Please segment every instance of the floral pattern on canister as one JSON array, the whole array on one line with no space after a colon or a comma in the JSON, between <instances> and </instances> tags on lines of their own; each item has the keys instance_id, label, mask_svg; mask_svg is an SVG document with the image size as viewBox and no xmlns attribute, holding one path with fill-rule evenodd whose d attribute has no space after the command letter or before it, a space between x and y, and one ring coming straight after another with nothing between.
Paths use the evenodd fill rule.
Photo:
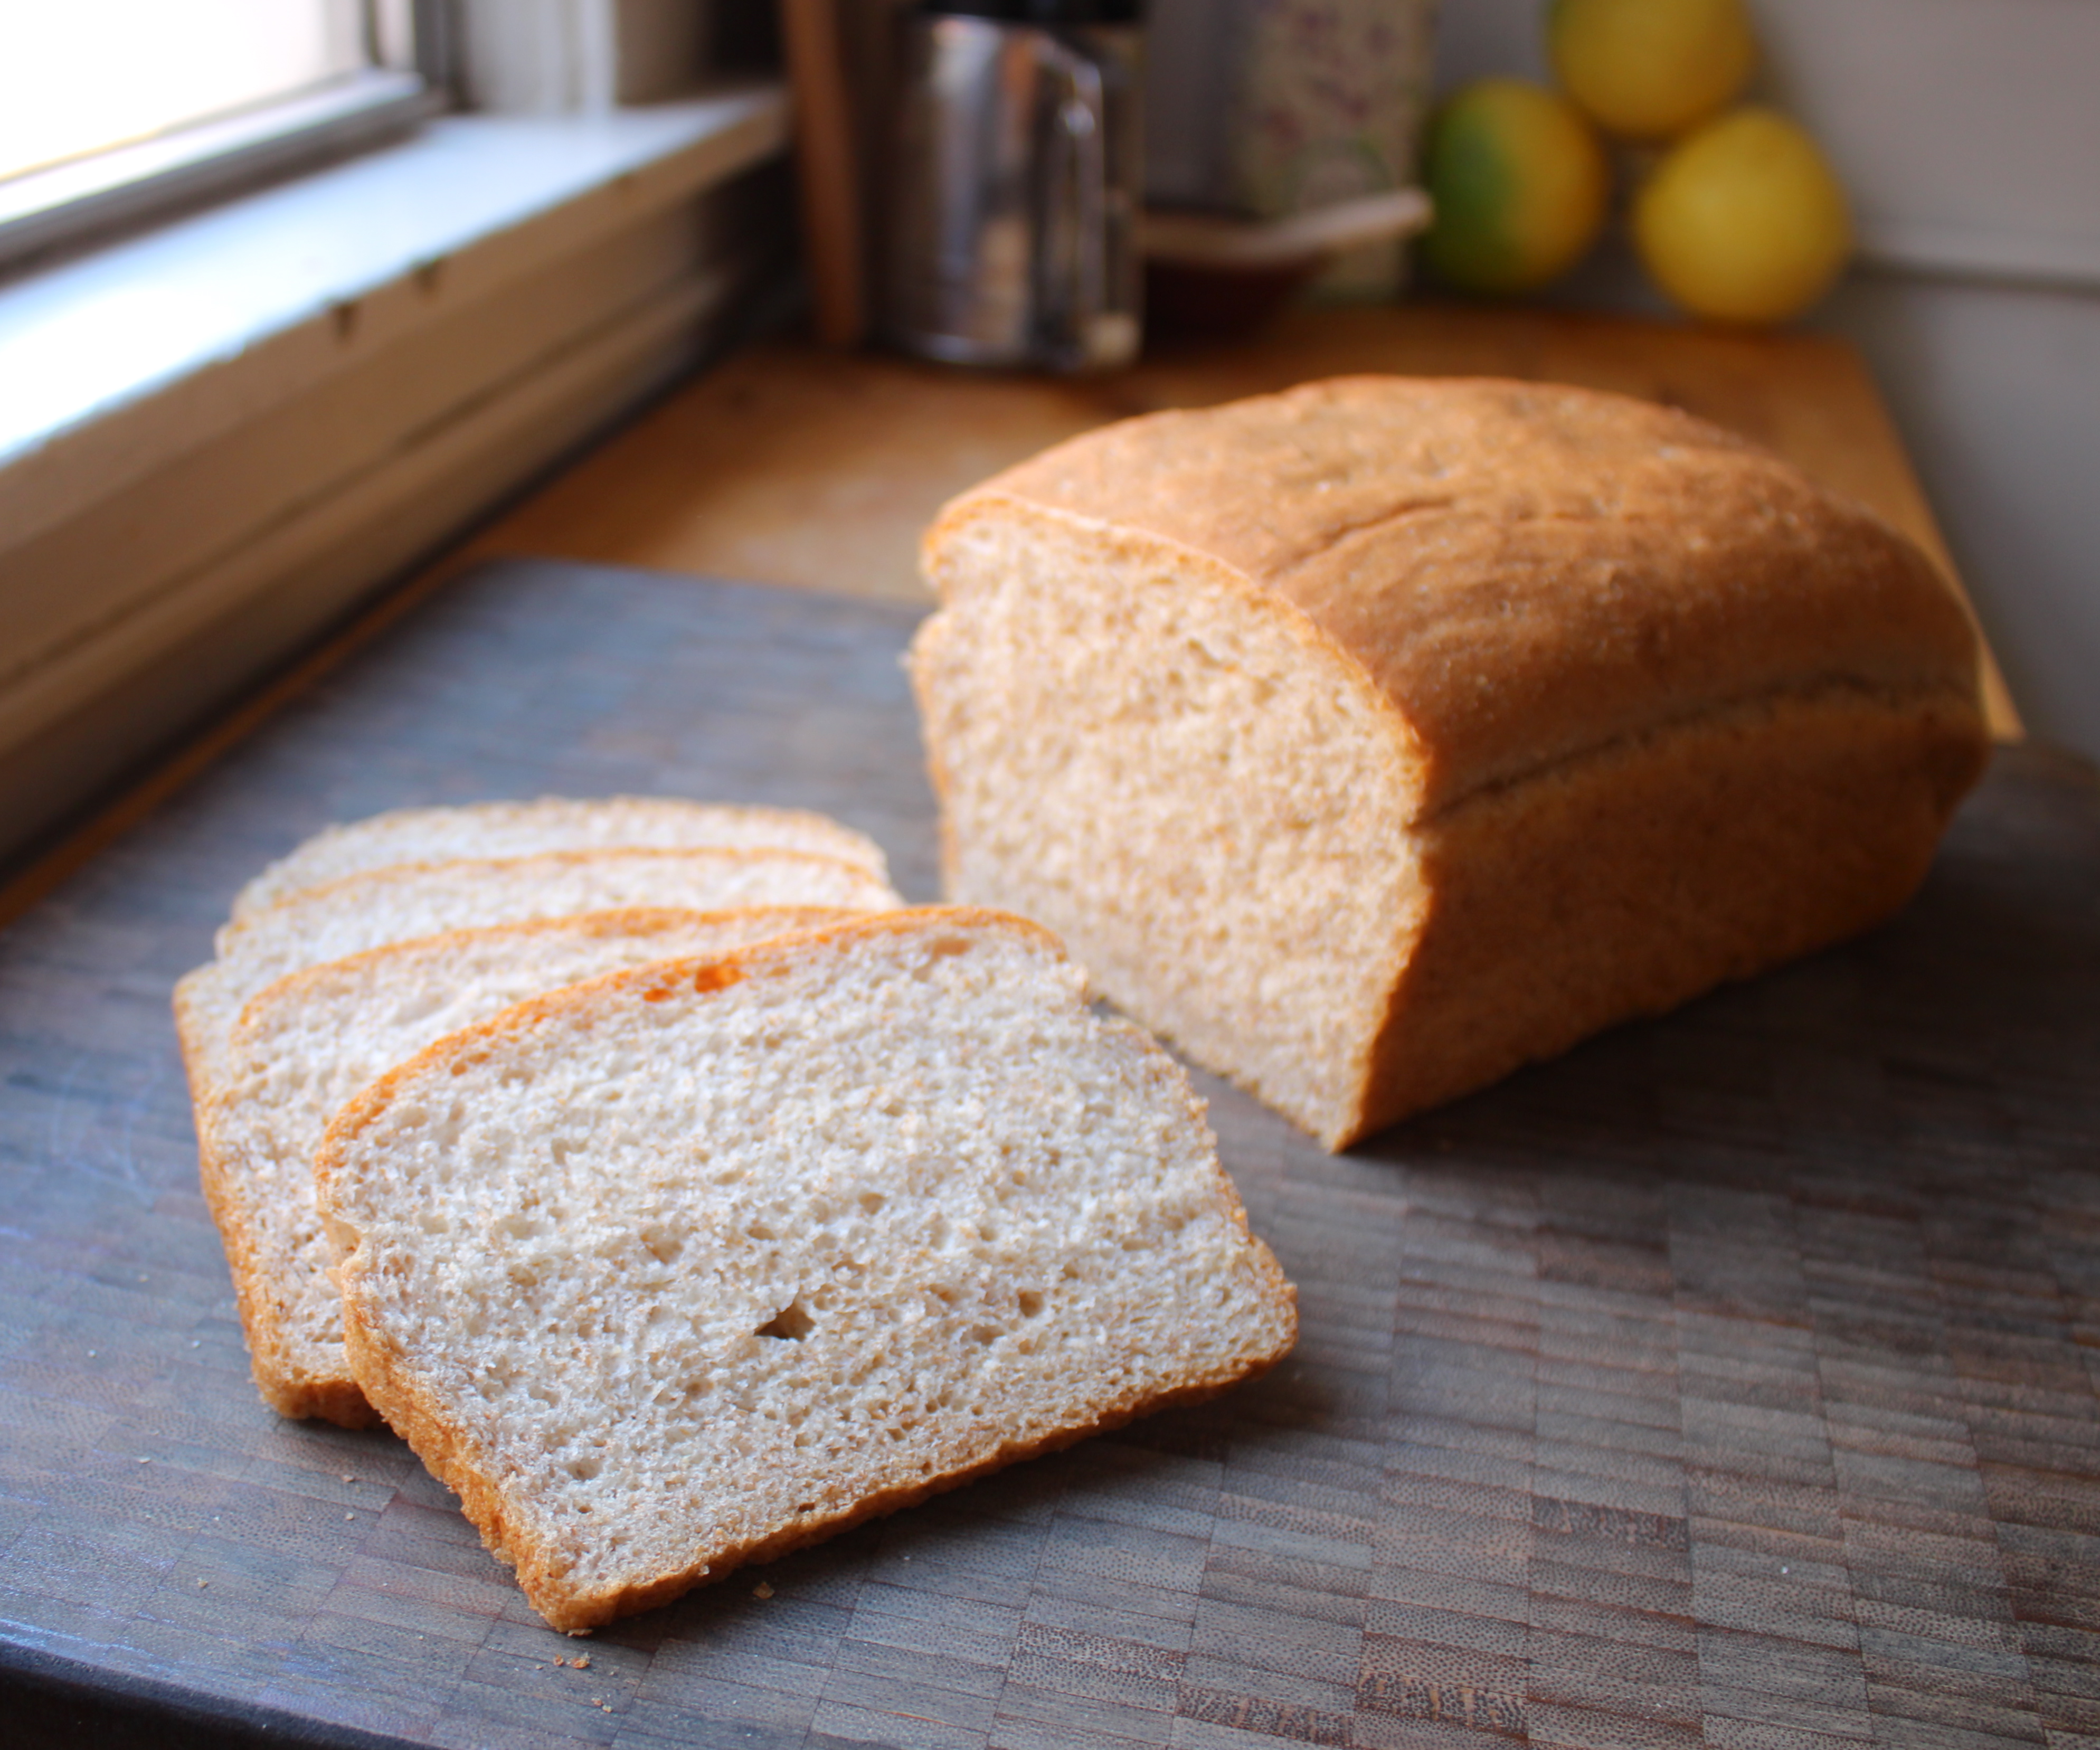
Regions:
<instances>
[{"instance_id":1,"label":"floral pattern on canister","mask_svg":"<svg viewBox=\"0 0 2100 1750\"><path fill-rule=\"evenodd\" d=\"M1277 217L1406 185L1414 179L1418 141L1429 94L1434 15L1434 0L1247 0L1246 51L1233 134L1233 172L1242 206L1256 217Z\"/></svg>"},{"instance_id":2,"label":"floral pattern on canister","mask_svg":"<svg viewBox=\"0 0 2100 1750\"><path fill-rule=\"evenodd\" d=\"M1159 104L1159 120L1190 136L1151 143L1171 146L1175 163L1170 202L1271 219L1413 184L1432 86L1436 0L1154 0L1148 28L1159 53L1148 74L1148 101ZM1325 281L1326 289L1362 296L1388 295L1400 286L1405 250L1398 243L1376 245L1344 258Z\"/></svg>"}]
</instances>

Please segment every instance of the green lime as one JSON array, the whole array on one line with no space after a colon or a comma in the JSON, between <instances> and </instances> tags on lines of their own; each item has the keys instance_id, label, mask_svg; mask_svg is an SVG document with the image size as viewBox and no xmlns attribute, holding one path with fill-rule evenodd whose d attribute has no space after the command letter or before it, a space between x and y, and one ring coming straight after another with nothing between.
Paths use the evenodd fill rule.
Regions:
<instances>
[{"instance_id":1,"label":"green lime","mask_svg":"<svg viewBox=\"0 0 2100 1750\"><path fill-rule=\"evenodd\" d=\"M1511 78L1489 78L1462 87L1440 107L1430 126L1424 175L1435 214L1423 245L1427 259L1440 276L1465 289L1497 293L1522 292L1546 284L1575 264L1593 244L1605 215L1610 176L1604 154L1591 126L1567 99L1537 85Z\"/></svg>"}]
</instances>

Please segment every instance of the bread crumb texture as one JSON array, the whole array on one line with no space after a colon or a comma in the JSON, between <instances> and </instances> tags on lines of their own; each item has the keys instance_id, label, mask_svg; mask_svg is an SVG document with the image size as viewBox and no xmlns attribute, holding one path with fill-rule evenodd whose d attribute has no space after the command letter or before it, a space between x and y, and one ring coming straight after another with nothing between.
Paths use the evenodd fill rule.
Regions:
<instances>
[{"instance_id":1,"label":"bread crumb texture","mask_svg":"<svg viewBox=\"0 0 2100 1750\"><path fill-rule=\"evenodd\" d=\"M1013 917L938 907L866 919L710 960L666 963L548 996L442 1042L352 1102L332 1126L318 1162L324 1206L340 1253L351 1358L365 1391L448 1485L551 1624L580 1629L1152 1408L1204 1397L1273 1363L1295 1336L1295 1295L1246 1221L1185 1074L1140 1031L1089 1009L1084 978L1045 932Z\"/></svg>"},{"instance_id":2,"label":"bread crumb texture","mask_svg":"<svg viewBox=\"0 0 2100 1750\"><path fill-rule=\"evenodd\" d=\"M375 1418L351 1374L343 1345L342 1304L314 1198L311 1161L329 1120L345 1100L438 1039L542 993L620 968L673 957L712 954L835 920L845 914L825 907L757 906L716 911L628 910L461 931L376 948L280 977L247 1002L225 1047L223 1082L198 1111L200 1149L215 1218L226 1242L258 1389L279 1413L366 1426Z\"/></svg>"},{"instance_id":3,"label":"bread crumb texture","mask_svg":"<svg viewBox=\"0 0 2100 1750\"><path fill-rule=\"evenodd\" d=\"M1830 496L1756 446L1675 410L1582 390L1511 382L1347 378L1209 409L1149 415L1074 439L964 495L929 531L924 566L943 602L916 638L911 663L942 814L948 897L1021 911L1057 930L1117 1003L1336 1148L1633 1014L1654 1011L1886 918L1921 880L1943 824L1985 760L1975 637L1961 604L1921 553L1865 509Z\"/></svg>"}]
</instances>

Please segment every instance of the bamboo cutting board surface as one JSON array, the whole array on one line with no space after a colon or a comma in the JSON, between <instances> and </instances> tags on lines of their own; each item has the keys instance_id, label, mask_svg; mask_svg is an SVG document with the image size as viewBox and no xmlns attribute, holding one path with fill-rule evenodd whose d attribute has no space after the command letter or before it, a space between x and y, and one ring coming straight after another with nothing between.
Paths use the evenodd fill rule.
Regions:
<instances>
[{"instance_id":1,"label":"bamboo cutting board surface","mask_svg":"<svg viewBox=\"0 0 2100 1750\"><path fill-rule=\"evenodd\" d=\"M85 866L0 937L0 1738L10 1742L1012 1746L1542 1745L1822 1750L1860 1744L2067 1747L2100 1743L2100 795L2090 769L2037 748L2003 751L1913 907L1869 938L1593 1043L1337 1158L1205 1078L1227 1167L1303 1296L1301 1347L1276 1373L1199 1410L1166 1413L575 1642L544 1629L439 1489L390 1437L278 1422L253 1394L218 1246L204 1210L167 1000L247 875L321 824L414 801L647 790L821 808L877 836L909 897L933 896L933 812L898 660L915 608L553 563L508 562L451 583Z\"/></svg>"}]
</instances>

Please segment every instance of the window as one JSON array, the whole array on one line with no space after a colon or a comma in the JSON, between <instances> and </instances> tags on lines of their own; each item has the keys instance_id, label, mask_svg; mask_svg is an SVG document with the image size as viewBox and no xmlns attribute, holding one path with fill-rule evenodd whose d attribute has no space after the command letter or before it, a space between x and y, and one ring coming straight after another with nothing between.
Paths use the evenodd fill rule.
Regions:
<instances>
[{"instance_id":1,"label":"window","mask_svg":"<svg viewBox=\"0 0 2100 1750\"><path fill-rule=\"evenodd\" d=\"M0 8L0 260L15 258L275 174L405 127L436 107L437 8L418 0L66 0L64 4L11 4Z\"/></svg>"}]
</instances>

